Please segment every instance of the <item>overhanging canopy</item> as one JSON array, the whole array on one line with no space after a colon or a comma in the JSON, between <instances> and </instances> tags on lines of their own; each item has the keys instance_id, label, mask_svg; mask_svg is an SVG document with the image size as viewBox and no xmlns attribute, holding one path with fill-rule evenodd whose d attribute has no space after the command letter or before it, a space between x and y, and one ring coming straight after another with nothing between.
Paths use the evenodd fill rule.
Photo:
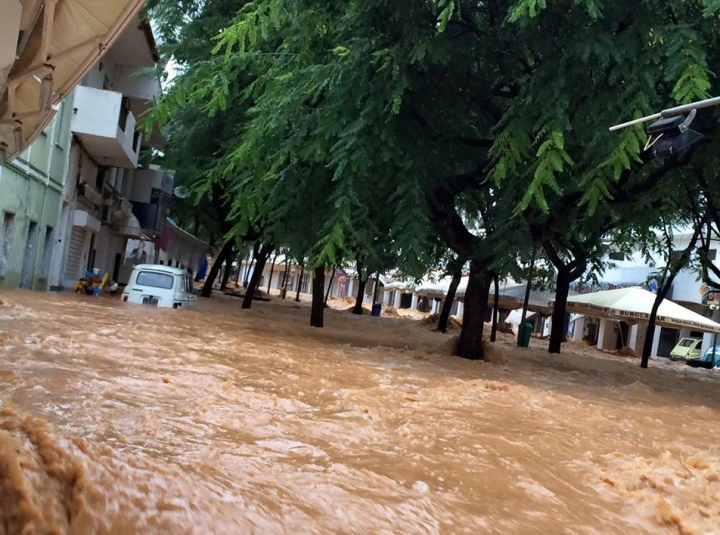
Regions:
<instances>
[{"instance_id":1,"label":"overhanging canopy","mask_svg":"<svg viewBox=\"0 0 720 535\"><path fill-rule=\"evenodd\" d=\"M146 0L0 0L0 14L4 19L0 25L0 48L11 54L0 53L0 160L7 160L22 152L47 125L54 116L56 105L76 86L116 39L141 8Z\"/></svg>"},{"instance_id":2,"label":"overhanging canopy","mask_svg":"<svg viewBox=\"0 0 720 535\"><path fill-rule=\"evenodd\" d=\"M569 298L567 310L570 312L628 322L648 321L652 310L656 295L640 287L634 287L593 293ZM687 327L705 332L720 333L720 324L675 303L666 299L662 301L659 308L656 323L662 327L679 328Z\"/></svg>"}]
</instances>

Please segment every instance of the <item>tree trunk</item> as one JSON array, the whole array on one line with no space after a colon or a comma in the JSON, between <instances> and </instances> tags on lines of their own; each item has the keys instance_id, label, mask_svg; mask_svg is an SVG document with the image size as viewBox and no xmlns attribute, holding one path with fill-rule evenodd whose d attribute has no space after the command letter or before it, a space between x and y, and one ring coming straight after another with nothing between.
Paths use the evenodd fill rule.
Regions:
<instances>
[{"instance_id":1,"label":"tree trunk","mask_svg":"<svg viewBox=\"0 0 720 535\"><path fill-rule=\"evenodd\" d=\"M327 307L327 304L328 300L331 290L335 274L336 269L333 267L329 284L328 285L324 300L324 306Z\"/></svg>"},{"instance_id":2,"label":"tree trunk","mask_svg":"<svg viewBox=\"0 0 720 535\"><path fill-rule=\"evenodd\" d=\"M561 348L565 333L565 320L567 303L570 285L572 281L570 275L567 270L560 269L558 273L556 285L556 290L552 321L551 334L549 344L549 353L554 354L561 354Z\"/></svg>"},{"instance_id":3,"label":"tree trunk","mask_svg":"<svg viewBox=\"0 0 720 535\"><path fill-rule=\"evenodd\" d=\"M260 248L256 264L252 276L246 289L242 305L242 309L251 309L253 298L259 286L265 264L273 248L273 244L269 244Z\"/></svg>"},{"instance_id":4,"label":"tree trunk","mask_svg":"<svg viewBox=\"0 0 720 535\"><path fill-rule=\"evenodd\" d=\"M660 292L659 290L652 308L643 345L641 365L642 368L648 368L655 334L657 314L659 307L664 297L663 293L666 294L669 292ZM670 286L666 287L669 289Z\"/></svg>"},{"instance_id":5,"label":"tree trunk","mask_svg":"<svg viewBox=\"0 0 720 535\"><path fill-rule=\"evenodd\" d=\"M298 281L296 291L296 295L295 300L296 302L300 302L300 296L301 288L304 276L304 260L301 266L301 272Z\"/></svg>"},{"instance_id":6,"label":"tree trunk","mask_svg":"<svg viewBox=\"0 0 720 535\"><path fill-rule=\"evenodd\" d=\"M270 295L271 285L274 272L275 263L277 259L277 253L275 253L275 254L272 261L270 274L268 284L267 291L268 295Z\"/></svg>"},{"instance_id":7,"label":"tree trunk","mask_svg":"<svg viewBox=\"0 0 720 535\"><path fill-rule=\"evenodd\" d=\"M358 315L363 315L363 308L362 306L364 298L365 290L368 281L360 278L358 280L358 292L356 298L356 302L352 311L353 314Z\"/></svg>"},{"instance_id":8,"label":"tree trunk","mask_svg":"<svg viewBox=\"0 0 720 535\"><path fill-rule=\"evenodd\" d=\"M289 258L286 257L285 268L283 279L282 283L281 288L285 290L286 293L287 289L287 284L289 269Z\"/></svg>"},{"instance_id":9,"label":"tree trunk","mask_svg":"<svg viewBox=\"0 0 720 535\"><path fill-rule=\"evenodd\" d=\"M221 292L227 289L227 284L228 284L232 268L233 258L232 254L228 254L225 261L225 270L224 270L220 288Z\"/></svg>"},{"instance_id":10,"label":"tree trunk","mask_svg":"<svg viewBox=\"0 0 720 535\"><path fill-rule=\"evenodd\" d=\"M641 364L641 368L648 368L653 342L656 325L657 313L662 301L666 298L678 273L686 266L697 241L701 234L702 230L702 224L697 224L693 234L686 248L677 262L673 262L672 251L672 241L666 231L668 254L666 266L669 270L660 287L652 308L643 348Z\"/></svg>"},{"instance_id":11,"label":"tree trunk","mask_svg":"<svg viewBox=\"0 0 720 535\"><path fill-rule=\"evenodd\" d=\"M521 320L521 325L525 324L527 317L528 308L529 300L531 293L532 283L535 271L535 266L537 254L537 244L534 244L530 266L528 273L527 283L526 286L523 304L523 308Z\"/></svg>"},{"instance_id":12,"label":"tree trunk","mask_svg":"<svg viewBox=\"0 0 720 535\"><path fill-rule=\"evenodd\" d=\"M484 356L482 344L482 338L485 314L489 293L490 276L484 264L474 259L470 265L470 275L465 297L462 329L456 352L457 356L472 360L482 360Z\"/></svg>"},{"instance_id":13,"label":"tree trunk","mask_svg":"<svg viewBox=\"0 0 720 535\"><path fill-rule=\"evenodd\" d=\"M232 252L232 249L234 245L234 239L232 239L227 241L218 255L206 279L200 294L203 297L208 298L211 296L214 283L225 260Z\"/></svg>"},{"instance_id":14,"label":"tree trunk","mask_svg":"<svg viewBox=\"0 0 720 535\"><path fill-rule=\"evenodd\" d=\"M325 266L320 266L315 269L312 284L312 295L311 318L310 323L311 327L322 328L324 325L324 316L325 270Z\"/></svg>"},{"instance_id":15,"label":"tree trunk","mask_svg":"<svg viewBox=\"0 0 720 535\"><path fill-rule=\"evenodd\" d=\"M494 292L493 314L492 319L491 342L495 343L497 339L498 316L499 312L498 310L499 304L499 275L495 272L493 276Z\"/></svg>"},{"instance_id":16,"label":"tree trunk","mask_svg":"<svg viewBox=\"0 0 720 535\"><path fill-rule=\"evenodd\" d=\"M451 311L455 298L457 290L462 278L462 264L453 271L451 283L449 287L448 292L444 301L439 320L437 331L444 333L447 331L447 327Z\"/></svg>"}]
</instances>

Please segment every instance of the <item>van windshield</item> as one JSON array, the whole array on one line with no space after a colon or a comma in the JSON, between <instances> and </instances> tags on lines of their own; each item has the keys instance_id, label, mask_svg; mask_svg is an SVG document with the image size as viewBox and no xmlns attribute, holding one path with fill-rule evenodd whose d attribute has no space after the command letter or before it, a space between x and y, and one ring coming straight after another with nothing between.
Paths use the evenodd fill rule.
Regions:
<instances>
[{"instance_id":1,"label":"van windshield","mask_svg":"<svg viewBox=\"0 0 720 535\"><path fill-rule=\"evenodd\" d=\"M147 271L142 271L137 275L136 284L143 286L165 289L172 289L174 284L174 277L171 275L162 273Z\"/></svg>"},{"instance_id":2,"label":"van windshield","mask_svg":"<svg viewBox=\"0 0 720 535\"><path fill-rule=\"evenodd\" d=\"M679 344L680 347L688 347L692 346L695 342L695 340L693 339L683 339Z\"/></svg>"}]
</instances>

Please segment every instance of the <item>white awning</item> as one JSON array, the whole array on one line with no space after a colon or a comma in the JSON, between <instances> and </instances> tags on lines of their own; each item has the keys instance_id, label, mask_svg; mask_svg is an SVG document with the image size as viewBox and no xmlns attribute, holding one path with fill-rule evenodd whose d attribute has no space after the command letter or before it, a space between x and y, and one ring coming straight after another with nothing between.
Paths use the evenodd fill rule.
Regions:
<instances>
[{"instance_id":1,"label":"white awning","mask_svg":"<svg viewBox=\"0 0 720 535\"><path fill-rule=\"evenodd\" d=\"M628 322L648 321L652 310L656 295L640 287L634 287L605 291L568 298L568 312L576 313ZM720 324L675 303L666 299L660 304L656 321L659 326L674 328L681 328L686 327L705 332L720 333Z\"/></svg>"},{"instance_id":2,"label":"white awning","mask_svg":"<svg viewBox=\"0 0 720 535\"><path fill-rule=\"evenodd\" d=\"M0 0L0 15L6 18L1 26L0 49L11 45L12 55L0 55L0 160L10 159L24 150L54 117L56 105L76 86L116 39L141 8L146 0Z\"/></svg>"}]
</instances>

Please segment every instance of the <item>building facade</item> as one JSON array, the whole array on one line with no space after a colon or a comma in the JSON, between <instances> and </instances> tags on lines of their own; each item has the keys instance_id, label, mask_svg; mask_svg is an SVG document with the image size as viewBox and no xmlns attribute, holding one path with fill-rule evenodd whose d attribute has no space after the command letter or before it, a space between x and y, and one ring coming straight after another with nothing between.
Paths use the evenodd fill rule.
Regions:
<instances>
[{"instance_id":1,"label":"building facade","mask_svg":"<svg viewBox=\"0 0 720 535\"><path fill-rule=\"evenodd\" d=\"M172 191L172 176L151 164L153 152L162 147L162 137L155 132L147 137L138 122L140 117L154 105L161 94L160 82L155 70L159 60L149 24L136 18L125 30L101 61L90 70L74 93L69 129L72 137L66 176L62 191L57 246L50 270L49 287L57 290L69 287L88 270L97 268L109 274L110 280L127 283L132 267L125 256L131 240L153 243L164 232ZM147 260L156 263L157 254Z\"/></svg>"},{"instance_id":2,"label":"building facade","mask_svg":"<svg viewBox=\"0 0 720 535\"><path fill-rule=\"evenodd\" d=\"M163 263L195 269L210 248L178 227L168 218L173 192L173 175L152 163L152 158L163 146L164 139L156 126L149 132L139 123L142 116L155 105L162 92L157 70L159 59L150 24L134 16L98 63L89 69L78 87L56 106L54 116L25 151L0 167L0 288L19 288L37 290L60 290L68 288L89 269L98 268L119 284L126 283L138 258L149 263Z\"/></svg>"},{"instance_id":3,"label":"building facade","mask_svg":"<svg viewBox=\"0 0 720 535\"><path fill-rule=\"evenodd\" d=\"M39 290L48 290L52 258L58 235L57 223L71 146L70 124L72 113L72 95L60 104L58 112L50 123L38 136L33 144L15 159L0 167L0 287Z\"/></svg>"}]
</instances>

